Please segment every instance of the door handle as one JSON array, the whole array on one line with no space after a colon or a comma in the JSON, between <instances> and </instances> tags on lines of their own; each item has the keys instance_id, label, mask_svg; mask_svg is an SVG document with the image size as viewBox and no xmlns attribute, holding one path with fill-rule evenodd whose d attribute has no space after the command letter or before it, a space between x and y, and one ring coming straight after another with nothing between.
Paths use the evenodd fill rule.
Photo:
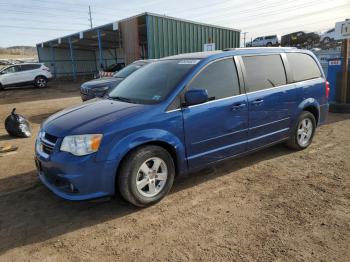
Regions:
<instances>
[{"instance_id":1,"label":"door handle","mask_svg":"<svg viewBox=\"0 0 350 262\"><path fill-rule=\"evenodd\" d=\"M262 99L257 99L251 103L254 105L257 105L262 104L264 100Z\"/></svg>"},{"instance_id":2,"label":"door handle","mask_svg":"<svg viewBox=\"0 0 350 262\"><path fill-rule=\"evenodd\" d=\"M242 104L236 104L232 106L232 110L239 110L247 106L246 105L245 103L240 103Z\"/></svg>"}]
</instances>

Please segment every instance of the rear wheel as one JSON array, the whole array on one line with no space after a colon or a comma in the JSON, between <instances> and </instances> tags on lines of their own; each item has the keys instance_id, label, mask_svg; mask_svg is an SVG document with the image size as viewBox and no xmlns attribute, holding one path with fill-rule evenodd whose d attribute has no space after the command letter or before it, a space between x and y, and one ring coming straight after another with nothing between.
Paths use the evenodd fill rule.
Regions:
<instances>
[{"instance_id":1,"label":"rear wheel","mask_svg":"<svg viewBox=\"0 0 350 262\"><path fill-rule=\"evenodd\" d=\"M137 206L143 207L151 205L159 201L168 193L172 186L175 174L175 169L173 160L170 154L164 149L158 146L152 146L154 145L142 147L130 153L123 162L120 170L118 174L118 185L119 191L125 200Z\"/></svg>"},{"instance_id":2,"label":"rear wheel","mask_svg":"<svg viewBox=\"0 0 350 262\"><path fill-rule=\"evenodd\" d=\"M271 47L272 45L271 41L270 43L269 41L266 45L267 47Z\"/></svg>"},{"instance_id":3,"label":"rear wheel","mask_svg":"<svg viewBox=\"0 0 350 262\"><path fill-rule=\"evenodd\" d=\"M4 88L2 84L0 82L0 90L4 90Z\"/></svg>"},{"instance_id":4,"label":"rear wheel","mask_svg":"<svg viewBox=\"0 0 350 262\"><path fill-rule=\"evenodd\" d=\"M36 87L44 88L47 87L47 80L46 78L42 76L38 76L37 78L36 76L34 83Z\"/></svg>"},{"instance_id":5,"label":"rear wheel","mask_svg":"<svg viewBox=\"0 0 350 262\"><path fill-rule=\"evenodd\" d=\"M300 116L298 120L297 124L294 128L292 135L290 139L287 143L287 146L294 149L298 150L302 150L308 147L312 142L313 137L315 133L316 127L316 122L315 118L313 114L307 111L304 111Z\"/></svg>"}]
</instances>

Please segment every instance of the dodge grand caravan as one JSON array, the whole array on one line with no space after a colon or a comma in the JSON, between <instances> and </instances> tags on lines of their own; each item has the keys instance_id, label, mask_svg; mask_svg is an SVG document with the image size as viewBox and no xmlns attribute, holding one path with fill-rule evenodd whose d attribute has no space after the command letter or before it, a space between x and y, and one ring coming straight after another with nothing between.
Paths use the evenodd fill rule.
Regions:
<instances>
[{"instance_id":1,"label":"dodge grand caravan","mask_svg":"<svg viewBox=\"0 0 350 262\"><path fill-rule=\"evenodd\" d=\"M319 63L311 52L290 48L249 48L178 55L161 59L140 69L126 79L104 99L100 99L67 109L53 115L44 122L36 140L36 163L41 181L58 196L71 200L82 200L112 195L117 191L128 201L137 206L146 206L157 202L167 194L172 186L175 175L182 175L228 158L240 156L282 142L297 150L306 149L311 143L317 126L325 122L328 110L328 98L329 87Z\"/></svg>"}]
</instances>

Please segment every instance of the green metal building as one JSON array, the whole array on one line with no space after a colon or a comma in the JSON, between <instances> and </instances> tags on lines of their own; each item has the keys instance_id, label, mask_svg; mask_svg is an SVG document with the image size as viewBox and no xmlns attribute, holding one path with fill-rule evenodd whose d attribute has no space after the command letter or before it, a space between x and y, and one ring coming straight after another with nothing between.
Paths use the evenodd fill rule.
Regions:
<instances>
[{"instance_id":1,"label":"green metal building","mask_svg":"<svg viewBox=\"0 0 350 262\"><path fill-rule=\"evenodd\" d=\"M56 77L67 76L75 78L81 75L93 75L114 63L123 63L128 64L139 59L151 59L164 57L177 54L203 51L205 44L215 44L215 50L239 47L240 41L240 30L206 24L149 13L144 13L139 15L73 34L37 44L39 61L49 66Z\"/></svg>"}]
</instances>

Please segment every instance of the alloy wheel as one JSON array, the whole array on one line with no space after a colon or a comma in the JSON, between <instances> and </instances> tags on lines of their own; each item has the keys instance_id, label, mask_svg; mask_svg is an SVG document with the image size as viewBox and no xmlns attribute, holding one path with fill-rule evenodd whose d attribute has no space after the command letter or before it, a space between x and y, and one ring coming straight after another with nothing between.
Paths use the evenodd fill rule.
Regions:
<instances>
[{"instance_id":1,"label":"alloy wheel","mask_svg":"<svg viewBox=\"0 0 350 262\"><path fill-rule=\"evenodd\" d=\"M46 80L42 78L38 78L40 79L37 79L36 83L38 87L45 87L46 85Z\"/></svg>"},{"instance_id":2,"label":"alloy wheel","mask_svg":"<svg viewBox=\"0 0 350 262\"><path fill-rule=\"evenodd\" d=\"M307 118L306 118L299 122L297 132L297 136L298 142L300 146L304 146L308 145L312 136L313 132L313 125L311 119Z\"/></svg>"},{"instance_id":3,"label":"alloy wheel","mask_svg":"<svg viewBox=\"0 0 350 262\"><path fill-rule=\"evenodd\" d=\"M166 164L161 158L155 157L146 160L140 167L137 174L136 179L136 186L139 193L144 196L149 197L153 197L160 193L163 189L165 187L168 176L168 169Z\"/></svg>"}]
</instances>

